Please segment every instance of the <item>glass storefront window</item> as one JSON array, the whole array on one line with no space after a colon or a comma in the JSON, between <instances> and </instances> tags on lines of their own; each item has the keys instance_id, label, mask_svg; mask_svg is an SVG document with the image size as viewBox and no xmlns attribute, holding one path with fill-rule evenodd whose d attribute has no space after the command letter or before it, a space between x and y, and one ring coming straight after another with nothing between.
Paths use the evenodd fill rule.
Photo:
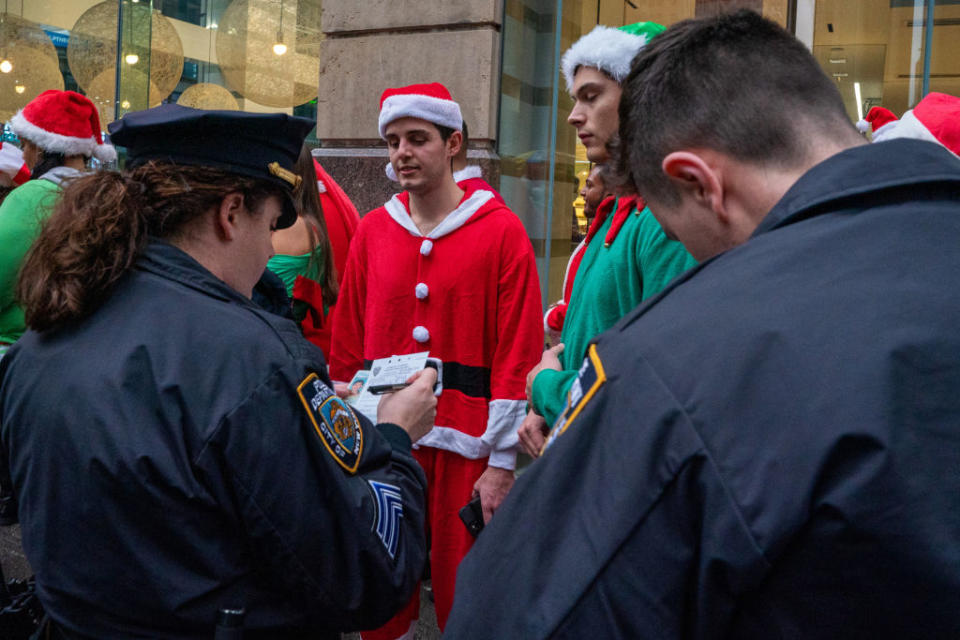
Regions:
<instances>
[{"instance_id":1,"label":"glass storefront window","mask_svg":"<svg viewBox=\"0 0 960 640\"><path fill-rule=\"evenodd\" d=\"M841 3L817 0L815 7L813 51L824 71L836 81L852 121L860 120L873 106L884 106L899 116L912 107L928 92L935 91L956 95L960 94L960 0L869 0Z\"/></svg>"},{"instance_id":2,"label":"glass storefront window","mask_svg":"<svg viewBox=\"0 0 960 640\"><path fill-rule=\"evenodd\" d=\"M315 118L319 61L321 0L45 0L5 0L0 15L0 56L11 55L11 73L0 72L0 117L5 121L40 92L51 88L76 90L90 97L100 110L102 126L125 113L171 101L202 108L238 109L248 111L281 111Z\"/></svg>"}]
</instances>

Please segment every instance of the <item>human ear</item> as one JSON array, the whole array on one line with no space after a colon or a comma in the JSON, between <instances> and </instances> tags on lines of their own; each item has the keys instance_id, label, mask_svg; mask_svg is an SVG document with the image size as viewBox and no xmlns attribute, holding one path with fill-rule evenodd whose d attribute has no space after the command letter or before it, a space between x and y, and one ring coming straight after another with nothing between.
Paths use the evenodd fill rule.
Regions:
<instances>
[{"instance_id":1,"label":"human ear","mask_svg":"<svg viewBox=\"0 0 960 640\"><path fill-rule=\"evenodd\" d=\"M662 161L662 171L679 191L690 198L703 208L713 212L718 217L724 220L727 216L724 204L724 191L722 177L719 168L696 153L685 151L679 151L668 154Z\"/></svg>"},{"instance_id":2,"label":"human ear","mask_svg":"<svg viewBox=\"0 0 960 640\"><path fill-rule=\"evenodd\" d=\"M228 241L235 239L237 231L237 224L238 218L245 208L243 195L238 192L233 192L226 195L216 208L215 215L215 225L218 236L222 239Z\"/></svg>"},{"instance_id":3,"label":"human ear","mask_svg":"<svg viewBox=\"0 0 960 640\"><path fill-rule=\"evenodd\" d=\"M448 153L451 157L456 156L460 151L463 141L463 137L461 131L454 131L447 140Z\"/></svg>"}]
</instances>

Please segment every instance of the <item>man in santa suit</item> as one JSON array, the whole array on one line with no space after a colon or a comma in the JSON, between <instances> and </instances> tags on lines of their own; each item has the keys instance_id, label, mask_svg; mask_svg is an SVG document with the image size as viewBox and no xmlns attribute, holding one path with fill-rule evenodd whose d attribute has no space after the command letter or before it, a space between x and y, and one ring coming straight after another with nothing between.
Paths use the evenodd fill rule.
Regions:
<instances>
[{"instance_id":1,"label":"man in santa suit","mask_svg":"<svg viewBox=\"0 0 960 640\"><path fill-rule=\"evenodd\" d=\"M526 413L525 374L539 361L543 343L540 290L532 246L518 217L487 189L462 189L453 178L452 161L462 144L460 107L441 83L431 83L386 90L380 100L379 133L387 142L391 163L405 191L363 217L352 242L334 320L330 365L332 378L345 381L376 358L426 351L443 361L443 392L439 400L436 425L418 444L415 454L428 477L428 523L432 539L431 564L438 624L443 629L451 606L457 566L473 542L457 513L476 494L481 498L485 520L489 520L513 484L518 428ZM416 595L410 605L382 629L362 634L364 638L413 638L420 604Z\"/></svg>"}]
</instances>

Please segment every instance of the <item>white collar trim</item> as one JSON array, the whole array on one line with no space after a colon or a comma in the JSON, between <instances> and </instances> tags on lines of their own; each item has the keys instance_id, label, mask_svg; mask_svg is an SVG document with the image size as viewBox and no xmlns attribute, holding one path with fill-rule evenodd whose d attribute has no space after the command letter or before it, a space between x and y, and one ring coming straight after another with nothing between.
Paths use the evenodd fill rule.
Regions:
<instances>
[{"instance_id":1,"label":"white collar trim","mask_svg":"<svg viewBox=\"0 0 960 640\"><path fill-rule=\"evenodd\" d=\"M463 169L453 173L453 180L458 183L467 179L482 178L483 176L481 168L476 165L468 165Z\"/></svg>"},{"instance_id":2,"label":"white collar trim","mask_svg":"<svg viewBox=\"0 0 960 640\"><path fill-rule=\"evenodd\" d=\"M429 239L435 239L451 233L462 226L485 204L493 197L493 193L486 190L476 190L445 218L441 223L425 236L419 230L414 223L408 211L399 198L399 194L394 195L384 206L386 210L393 220L415 237L425 237Z\"/></svg>"}]
</instances>

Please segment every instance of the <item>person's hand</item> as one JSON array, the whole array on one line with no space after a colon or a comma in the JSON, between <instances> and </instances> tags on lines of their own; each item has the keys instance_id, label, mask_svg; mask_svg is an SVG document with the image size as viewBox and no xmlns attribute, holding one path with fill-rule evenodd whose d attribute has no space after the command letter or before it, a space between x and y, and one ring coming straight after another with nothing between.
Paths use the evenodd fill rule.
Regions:
<instances>
[{"instance_id":1,"label":"person's hand","mask_svg":"<svg viewBox=\"0 0 960 640\"><path fill-rule=\"evenodd\" d=\"M473 497L480 496L484 521L486 525L501 504L514 483L515 479L514 471L488 466L487 468L476 482L473 489Z\"/></svg>"},{"instance_id":2,"label":"person's hand","mask_svg":"<svg viewBox=\"0 0 960 640\"><path fill-rule=\"evenodd\" d=\"M348 383L340 382L334 382L333 387L335 394L340 398L344 399L352 395Z\"/></svg>"},{"instance_id":3,"label":"person's hand","mask_svg":"<svg viewBox=\"0 0 960 640\"><path fill-rule=\"evenodd\" d=\"M558 356L564 351L564 344L560 343L544 351L540 363L529 372L526 381L526 393L528 401L532 402L532 388L533 382L539 372L545 369L562 370L562 366Z\"/></svg>"},{"instance_id":4,"label":"person's hand","mask_svg":"<svg viewBox=\"0 0 960 640\"><path fill-rule=\"evenodd\" d=\"M416 442L432 429L436 415L437 400L433 390L437 377L437 370L428 368L416 373L407 380L409 386L403 389L383 396L378 406L377 417L378 422L387 422L395 424L406 430L412 441Z\"/></svg>"},{"instance_id":5,"label":"person's hand","mask_svg":"<svg viewBox=\"0 0 960 640\"><path fill-rule=\"evenodd\" d=\"M548 433L548 427L545 419L530 410L518 429L518 435L520 443L524 451L533 458L539 457L541 451Z\"/></svg>"}]
</instances>

